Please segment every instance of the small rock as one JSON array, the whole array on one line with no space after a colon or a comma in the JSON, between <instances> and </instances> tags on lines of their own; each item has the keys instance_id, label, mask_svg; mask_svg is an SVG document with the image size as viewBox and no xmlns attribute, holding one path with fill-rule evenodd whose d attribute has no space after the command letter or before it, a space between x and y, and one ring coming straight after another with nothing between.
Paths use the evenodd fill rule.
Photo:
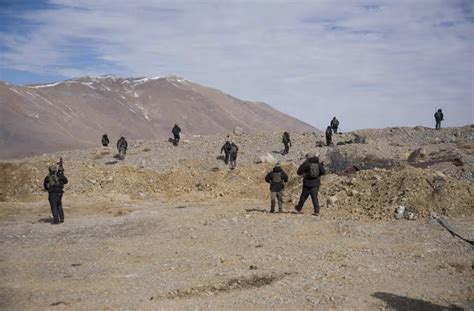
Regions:
<instances>
[{"instance_id":1,"label":"small rock","mask_svg":"<svg viewBox=\"0 0 474 311\"><path fill-rule=\"evenodd\" d=\"M243 128L236 126L233 131L234 135L242 135L244 132Z\"/></svg>"},{"instance_id":2,"label":"small rock","mask_svg":"<svg viewBox=\"0 0 474 311\"><path fill-rule=\"evenodd\" d=\"M260 163L276 163L277 161L274 156L269 153L268 153L265 155L260 156Z\"/></svg>"},{"instance_id":3,"label":"small rock","mask_svg":"<svg viewBox=\"0 0 474 311\"><path fill-rule=\"evenodd\" d=\"M337 201L337 197L335 196L331 196L327 198L327 205L330 206L334 205Z\"/></svg>"}]
</instances>

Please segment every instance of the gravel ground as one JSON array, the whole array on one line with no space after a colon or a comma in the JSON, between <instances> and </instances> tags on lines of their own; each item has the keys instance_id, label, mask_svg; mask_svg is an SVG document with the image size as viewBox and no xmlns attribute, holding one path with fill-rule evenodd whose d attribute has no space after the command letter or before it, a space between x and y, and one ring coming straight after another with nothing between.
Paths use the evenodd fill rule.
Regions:
<instances>
[{"instance_id":1,"label":"gravel ground","mask_svg":"<svg viewBox=\"0 0 474 311\"><path fill-rule=\"evenodd\" d=\"M109 214L97 214L92 210L66 210L66 223L55 226L45 222L49 215L44 207L39 204L29 210L20 210L15 217L3 222L0 228L0 269L3 281L0 290L0 307L5 310L53 310L57 309L80 310L199 310L204 309L223 310L330 310L438 310L462 308L469 310L473 308L473 252L469 244L455 238L433 221L390 221L368 222L325 219L317 219L308 214L298 215L289 213L273 214L265 212L266 202L242 199L234 202L214 201L198 204L186 203L137 202L117 206L116 210L128 210L120 216ZM474 234L473 218L447 220L460 234L472 238Z\"/></svg>"}]
</instances>

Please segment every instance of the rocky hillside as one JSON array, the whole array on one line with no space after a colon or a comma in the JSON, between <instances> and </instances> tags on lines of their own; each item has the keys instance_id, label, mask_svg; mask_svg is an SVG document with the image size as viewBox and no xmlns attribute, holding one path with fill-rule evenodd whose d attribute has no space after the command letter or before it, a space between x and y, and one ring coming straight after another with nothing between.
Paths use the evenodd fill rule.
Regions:
<instances>
[{"instance_id":1,"label":"rocky hillside","mask_svg":"<svg viewBox=\"0 0 474 311\"><path fill-rule=\"evenodd\" d=\"M1 185L0 201L11 202L33 202L44 199L42 180L50 164L63 157L71 183L67 186L68 197L81 202L106 202L134 200L155 200L200 202L212 199L222 199L230 201L241 199L265 199L268 195L268 186L263 179L276 160L280 160L290 177L286 192L286 208L291 210L300 193L301 181L295 170L309 150L318 153L329 174L323 177L320 200L325 209L322 213L338 218L363 219L392 219L394 210L402 204L415 217L427 217L432 212L442 215L473 215L474 145L474 127L468 126L460 128L451 128L438 131L427 128L393 128L377 130L365 130L335 135L334 146L322 146L323 134L292 134L293 147L288 155L281 155L281 133L253 133L231 137L240 147L237 170L228 170L220 159L220 148L225 139L225 135L197 136L186 139L177 147L166 141L132 141L125 161L115 159L116 150L109 148L99 148L64 152L2 163L0 172L4 179Z\"/></svg>"},{"instance_id":2,"label":"rocky hillside","mask_svg":"<svg viewBox=\"0 0 474 311\"><path fill-rule=\"evenodd\" d=\"M314 127L282 113L263 103L244 101L240 100L214 89L197 84L185 79L176 77L156 78L118 78L107 76L105 77L86 77L43 85L18 86L0 82L0 158L6 158L94 146L98 144L103 133L107 133L114 143L121 135L131 139L154 139L168 137L174 123L180 124L184 135L204 135L218 133L230 133L236 126L248 131L274 131L287 130L301 132L318 131Z\"/></svg>"}]
</instances>

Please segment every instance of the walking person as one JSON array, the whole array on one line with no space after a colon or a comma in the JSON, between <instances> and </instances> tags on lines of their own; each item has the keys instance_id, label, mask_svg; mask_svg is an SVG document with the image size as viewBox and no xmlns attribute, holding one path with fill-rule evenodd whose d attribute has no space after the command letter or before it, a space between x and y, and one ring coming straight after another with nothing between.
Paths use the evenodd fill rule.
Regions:
<instances>
[{"instance_id":1,"label":"walking person","mask_svg":"<svg viewBox=\"0 0 474 311\"><path fill-rule=\"evenodd\" d=\"M444 119L444 115L443 114L442 109L438 109L434 115L436 123L435 129L440 130L441 128L441 123Z\"/></svg>"},{"instance_id":2,"label":"walking person","mask_svg":"<svg viewBox=\"0 0 474 311\"><path fill-rule=\"evenodd\" d=\"M332 144L332 130L330 126L328 126L325 133L326 141L326 145L329 146Z\"/></svg>"},{"instance_id":3,"label":"walking person","mask_svg":"<svg viewBox=\"0 0 474 311\"><path fill-rule=\"evenodd\" d=\"M230 162L231 170L234 170L236 167L236 162L239 148L238 147L234 142L231 142L230 158Z\"/></svg>"},{"instance_id":4,"label":"walking person","mask_svg":"<svg viewBox=\"0 0 474 311\"><path fill-rule=\"evenodd\" d=\"M292 146L292 145L289 133L285 131L283 134L282 139L283 145L284 143L284 149L285 147L283 154L284 155L288 154L290 146L291 148Z\"/></svg>"},{"instance_id":5,"label":"walking person","mask_svg":"<svg viewBox=\"0 0 474 311\"><path fill-rule=\"evenodd\" d=\"M228 136L227 139L223 146L222 145L221 151L221 155L223 151L225 155L224 161L226 165L228 165L230 158L231 151L232 147L231 142L230 143Z\"/></svg>"},{"instance_id":6,"label":"walking person","mask_svg":"<svg viewBox=\"0 0 474 311\"><path fill-rule=\"evenodd\" d=\"M273 169L266 175L265 180L268 183L270 183L271 200L271 204L270 213L274 213L275 209L276 201L278 201L278 212L283 212L283 192L284 186L288 181L288 176L281 167L280 162L277 162Z\"/></svg>"},{"instance_id":7,"label":"walking person","mask_svg":"<svg viewBox=\"0 0 474 311\"><path fill-rule=\"evenodd\" d=\"M180 135L181 129L177 124L175 124L172 130L173 137L174 137L173 143L176 147L178 144L180 139Z\"/></svg>"},{"instance_id":8,"label":"walking person","mask_svg":"<svg viewBox=\"0 0 474 311\"><path fill-rule=\"evenodd\" d=\"M45 190L48 191L48 199L53 217L53 221L52 224L58 224L64 222L64 213L62 205L62 198L64 191L64 185L68 183L68 180L64 174L64 169L58 169L58 166L52 164L48 169L49 173L44 179L43 185Z\"/></svg>"},{"instance_id":9,"label":"walking person","mask_svg":"<svg viewBox=\"0 0 474 311\"><path fill-rule=\"evenodd\" d=\"M107 134L103 134L101 141L101 142L103 146L103 147L107 147L110 142L108 137Z\"/></svg>"},{"instance_id":10,"label":"walking person","mask_svg":"<svg viewBox=\"0 0 474 311\"><path fill-rule=\"evenodd\" d=\"M323 166L319 161L319 158L315 154L311 152L306 155L306 159L299 167L297 171L298 175L303 176L303 183L302 192L298 203L295 207L296 213L301 213L306 200L310 195L312 200L314 211L313 216L319 216L320 212L320 208L318 200L318 193L320 185L320 176L325 175L325 170Z\"/></svg>"},{"instance_id":11,"label":"walking person","mask_svg":"<svg viewBox=\"0 0 474 311\"><path fill-rule=\"evenodd\" d=\"M122 160L124 160L128 146L128 143L124 137L122 136L117 142L117 147L119 154L119 158Z\"/></svg>"},{"instance_id":12,"label":"walking person","mask_svg":"<svg viewBox=\"0 0 474 311\"><path fill-rule=\"evenodd\" d=\"M331 119L330 125L335 135L336 134L337 134L339 123L339 119L338 121L336 117L333 117L332 121Z\"/></svg>"}]
</instances>

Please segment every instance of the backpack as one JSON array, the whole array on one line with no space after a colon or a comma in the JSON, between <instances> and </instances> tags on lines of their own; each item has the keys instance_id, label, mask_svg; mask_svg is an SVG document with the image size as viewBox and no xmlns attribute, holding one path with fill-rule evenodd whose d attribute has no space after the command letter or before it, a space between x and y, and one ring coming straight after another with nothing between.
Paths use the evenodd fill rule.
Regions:
<instances>
[{"instance_id":1,"label":"backpack","mask_svg":"<svg viewBox=\"0 0 474 311\"><path fill-rule=\"evenodd\" d=\"M334 120L333 121L333 125L336 127L338 127L339 123L340 122L336 119Z\"/></svg>"},{"instance_id":2,"label":"backpack","mask_svg":"<svg viewBox=\"0 0 474 311\"><path fill-rule=\"evenodd\" d=\"M320 176L319 165L318 163L309 163L309 177L314 178L318 177Z\"/></svg>"},{"instance_id":3,"label":"backpack","mask_svg":"<svg viewBox=\"0 0 474 311\"><path fill-rule=\"evenodd\" d=\"M231 144L230 152L234 154L237 153L237 146L233 144L232 146Z\"/></svg>"},{"instance_id":4,"label":"backpack","mask_svg":"<svg viewBox=\"0 0 474 311\"><path fill-rule=\"evenodd\" d=\"M52 174L49 174L48 177L48 184L49 182L48 188L50 189L54 186L59 186L60 184L59 179L56 173Z\"/></svg>"},{"instance_id":5,"label":"backpack","mask_svg":"<svg viewBox=\"0 0 474 311\"><path fill-rule=\"evenodd\" d=\"M288 143L290 140L289 133L284 133L283 136L282 140L284 144L285 143Z\"/></svg>"},{"instance_id":6,"label":"backpack","mask_svg":"<svg viewBox=\"0 0 474 311\"><path fill-rule=\"evenodd\" d=\"M274 183L281 183L282 181L282 176L281 172L273 172L272 181Z\"/></svg>"}]
</instances>

